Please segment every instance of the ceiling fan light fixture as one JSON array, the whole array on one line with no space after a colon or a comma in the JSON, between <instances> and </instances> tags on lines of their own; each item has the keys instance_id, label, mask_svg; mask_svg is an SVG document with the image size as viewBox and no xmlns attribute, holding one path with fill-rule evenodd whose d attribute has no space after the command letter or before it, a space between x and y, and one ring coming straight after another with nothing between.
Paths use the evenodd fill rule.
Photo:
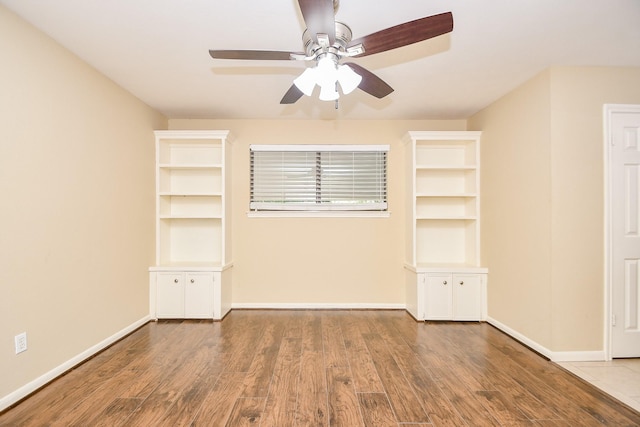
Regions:
<instances>
[{"instance_id":1,"label":"ceiling fan light fixture","mask_svg":"<svg viewBox=\"0 0 640 427\"><path fill-rule=\"evenodd\" d=\"M315 68L307 68L300 76L296 78L293 82L297 88L307 96L311 96L317 81L317 72Z\"/></svg>"},{"instance_id":2,"label":"ceiling fan light fixture","mask_svg":"<svg viewBox=\"0 0 640 427\"><path fill-rule=\"evenodd\" d=\"M317 84L321 86L330 85L335 85L335 83L338 79L337 61L331 57L325 56L318 60L316 69L317 77Z\"/></svg>"},{"instance_id":3,"label":"ceiling fan light fixture","mask_svg":"<svg viewBox=\"0 0 640 427\"><path fill-rule=\"evenodd\" d=\"M320 94L319 95L319 99L323 101L333 101L338 99L339 98L339 94L337 90L336 91L335 81L333 85L333 86L326 84L321 86Z\"/></svg>"},{"instance_id":4,"label":"ceiling fan light fixture","mask_svg":"<svg viewBox=\"0 0 640 427\"><path fill-rule=\"evenodd\" d=\"M358 74L350 67L346 65L339 65L337 72L337 79L339 83L344 94L349 94L358 87L362 80L362 76Z\"/></svg>"},{"instance_id":5,"label":"ceiling fan light fixture","mask_svg":"<svg viewBox=\"0 0 640 427\"><path fill-rule=\"evenodd\" d=\"M339 98L339 94L337 91L336 83L338 80L338 70L337 59L332 56L324 56L318 60L316 71L316 78L317 83L321 88L319 99L323 101L332 101Z\"/></svg>"}]
</instances>

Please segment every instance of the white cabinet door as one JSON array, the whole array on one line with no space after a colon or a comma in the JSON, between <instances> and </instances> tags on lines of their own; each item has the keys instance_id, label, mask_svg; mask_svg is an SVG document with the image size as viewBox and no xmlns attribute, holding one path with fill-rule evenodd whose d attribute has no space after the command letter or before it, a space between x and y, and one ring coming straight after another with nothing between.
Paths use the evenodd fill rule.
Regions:
<instances>
[{"instance_id":1,"label":"white cabinet door","mask_svg":"<svg viewBox=\"0 0 640 427\"><path fill-rule=\"evenodd\" d=\"M449 274L430 274L425 276L425 320L451 320L453 315L453 301L451 288L452 286L451 281L453 277Z\"/></svg>"},{"instance_id":2,"label":"white cabinet door","mask_svg":"<svg viewBox=\"0 0 640 427\"><path fill-rule=\"evenodd\" d=\"M419 279L424 285L424 320L445 320L468 321L478 321L483 320L483 307L484 303L483 294L483 280L484 274L442 273L421 273Z\"/></svg>"},{"instance_id":3,"label":"white cabinet door","mask_svg":"<svg viewBox=\"0 0 640 427\"><path fill-rule=\"evenodd\" d=\"M156 280L157 285L156 292L156 316L162 318L180 318L184 317L184 275L181 273L168 273L158 272Z\"/></svg>"},{"instance_id":4,"label":"white cabinet door","mask_svg":"<svg viewBox=\"0 0 640 427\"><path fill-rule=\"evenodd\" d=\"M454 274L452 279L453 303L453 320L469 320L476 321L482 319L482 276L475 274Z\"/></svg>"},{"instance_id":5,"label":"white cabinet door","mask_svg":"<svg viewBox=\"0 0 640 427\"><path fill-rule=\"evenodd\" d=\"M189 318L212 318L214 310L213 308L214 296L213 292L214 280L214 273L210 272L190 272L185 274L184 310L184 317Z\"/></svg>"}]
</instances>

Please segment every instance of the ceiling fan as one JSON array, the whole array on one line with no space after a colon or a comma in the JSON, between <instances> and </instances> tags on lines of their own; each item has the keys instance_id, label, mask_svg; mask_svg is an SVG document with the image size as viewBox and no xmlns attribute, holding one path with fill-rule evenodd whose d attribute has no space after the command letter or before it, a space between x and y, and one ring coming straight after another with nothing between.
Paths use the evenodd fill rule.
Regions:
<instances>
[{"instance_id":1,"label":"ceiling fan","mask_svg":"<svg viewBox=\"0 0 640 427\"><path fill-rule=\"evenodd\" d=\"M307 69L297 78L281 100L280 104L293 104L304 95L311 95L316 85L320 86L320 99L329 101L339 99L338 83L344 95L357 88L377 98L382 98L394 91L388 84L371 72L352 62L339 63L344 58L358 58L394 49L432 38L453 31L453 20L451 12L434 15L403 23L354 40L350 28L345 24L334 20L339 4L339 0L297 0L307 28L302 35L305 52L270 51L260 50L209 50L210 55L215 59L256 60L292 60L315 61L316 67Z\"/></svg>"}]
</instances>

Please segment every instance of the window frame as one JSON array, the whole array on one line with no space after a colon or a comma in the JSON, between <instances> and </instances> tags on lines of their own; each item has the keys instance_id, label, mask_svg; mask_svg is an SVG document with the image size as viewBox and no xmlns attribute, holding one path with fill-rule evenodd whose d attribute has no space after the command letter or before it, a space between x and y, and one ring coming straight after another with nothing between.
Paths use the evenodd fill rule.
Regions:
<instances>
[{"instance_id":1,"label":"window frame","mask_svg":"<svg viewBox=\"0 0 640 427\"><path fill-rule=\"evenodd\" d=\"M340 145L334 144L253 144L249 146L250 152L250 169L249 210L246 214L250 217L390 217L388 198L388 156L391 147L387 144L377 144L373 145L357 144ZM313 152L317 153L324 152L380 152L384 153L384 165L383 174L384 180L382 193L384 198L384 207L376 208L372 206L367 209L353 209L347 204L326 205L314 204L306 205L302 204L290 206L285 209L279 209L256 208L252 206L253 176L254 171L253 158L253 152L266 152L264 151L279 152ZM316 176L322 172L316 172Z\"/></svg>"}]
</instances>

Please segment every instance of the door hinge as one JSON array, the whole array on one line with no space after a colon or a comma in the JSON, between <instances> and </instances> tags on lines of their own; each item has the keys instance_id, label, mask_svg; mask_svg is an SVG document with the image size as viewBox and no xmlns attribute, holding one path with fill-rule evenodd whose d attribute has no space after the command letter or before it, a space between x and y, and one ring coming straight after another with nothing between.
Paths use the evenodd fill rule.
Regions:
<instances>
[{"instance_id":1,"label":"door hinge","mask_svg":"<svg viewBox=\"0 0 640 427\"><path fill-rule=\"evenodd\" d=\"M612 326L616 326L616 315L614 315L616 314L612 315L611 322Z\"/></svg>"}]
</instances>

